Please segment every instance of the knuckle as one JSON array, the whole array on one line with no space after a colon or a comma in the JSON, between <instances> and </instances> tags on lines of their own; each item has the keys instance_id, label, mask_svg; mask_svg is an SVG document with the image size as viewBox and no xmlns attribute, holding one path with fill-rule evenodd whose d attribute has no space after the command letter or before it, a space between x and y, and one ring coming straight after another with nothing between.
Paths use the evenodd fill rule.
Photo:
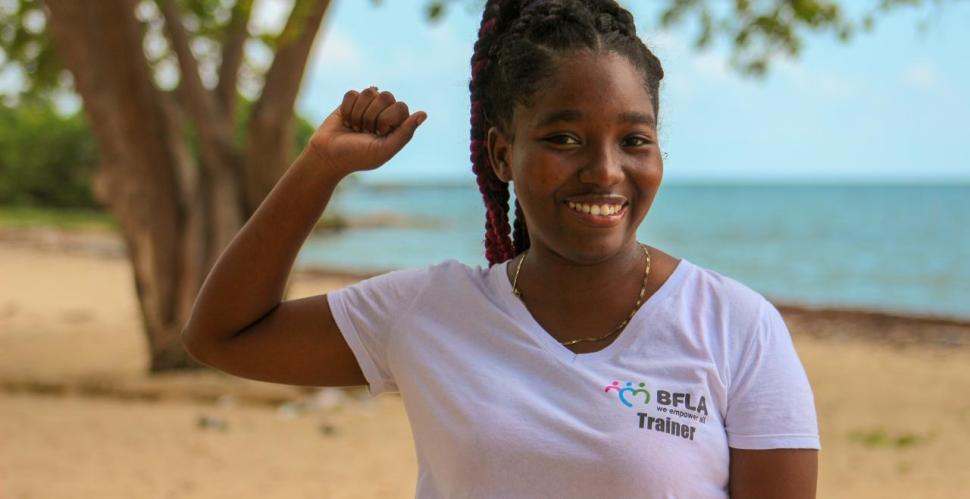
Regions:
<instances>
[{"instance_id":1,"label":"knuckle","mask_svg":"<svg viewBox=\"0 0 970 499\"><path fill-rule=\"evenodd\" d=\"M395 99L392 93L388 91L382 91L378 96L381 102L388 103L386 104L391 104L395 102Z\"/></svg>"}]
</instances>

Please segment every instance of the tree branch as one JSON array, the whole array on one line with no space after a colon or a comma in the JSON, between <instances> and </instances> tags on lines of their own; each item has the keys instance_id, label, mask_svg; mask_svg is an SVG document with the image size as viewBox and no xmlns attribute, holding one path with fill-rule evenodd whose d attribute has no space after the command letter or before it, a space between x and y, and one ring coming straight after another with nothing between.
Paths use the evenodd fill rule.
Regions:
<instances>
[{"instance_id":1,"label":"tree branch","mask_svg":"<svg viewBox=\"0 0 970 499\"><path fill-rule=\"evenodd\" d=\"M229 122L234 122L237 100L237 93L236 89L239 71L244 58L244 45L249 36L248 25L252 10L253 0L238 0L233 8L230 20L226 29L226 37L223 43L222 57L219 72L219 80L215 94Z\"/></svg>"},{"instance_id":2,"label":"tree branch","mask_svg":"<svg viewBox=\"0 0 970 499\"><path fill-rule=\"evenodd\" d=\"M324 16L330 5L330 0L297 0L285 26L279 37L278 47L273 62L266 74L264 86L254 112L272 114L275 121L292 116L293 107L303 76L309 53Z\"/></svg>"},{"instance_id":3,"label":"tree branch","mask_svg":"<svg viewBox=\"0 0 970 499\"><path fill-rule=\"evenodd\" d=\"M181 79L180 86L184 87L189 106L188 107L204 142L212 127L206 124L215 117L224 118L223 113L218 114L210 93L204 86L201 79L198 62L191 51L189 36L183 24L179 8L175 5L174 0L156 0L165 20L165 25L180 67Z\"/></svg>"},{"instance_id":4,"label":"tree branch","mask_svg":"<svg viewBox=\"0 0 970 499\"><path fill-rule=\"evenodd\" d=\"M324 17L330 5L330 0L297 0L280 36L275 57L266 75L262 93L253 108L248 125L247 159L253 167L247 169L246 194L247 210L254 210L277 181L288 164L293 139L292 130L295 100L302 81L307 60L314 40Z\"/></svg>"},{"instance_id":5,"label":"tree branch","mask_svg":"<svg viewBox=\"0 0 970 499\"><path fill-rule=\"evenodd\" d=\"M209 225L215 232L211 246L218 252L224 248L244 221L243 175L242 159L235 149L232 139L233 128L221 108L217 106L213 94L203 86L198 69L198 63L189 47L189 36L182 23L179 10L173 0L156 0L165 19L167 29L182 72L178 93L184 93L189 113L195 123L199 136L199 151L206 181L205 186L210 190L204 194L209 205L207 214L211 217Z\"/></svg>"}]
</instances>

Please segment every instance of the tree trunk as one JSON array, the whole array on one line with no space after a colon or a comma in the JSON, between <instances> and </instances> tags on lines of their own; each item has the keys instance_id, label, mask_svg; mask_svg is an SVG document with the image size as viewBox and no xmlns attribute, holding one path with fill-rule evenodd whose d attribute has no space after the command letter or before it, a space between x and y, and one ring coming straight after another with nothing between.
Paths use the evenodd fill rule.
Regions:
<instances>
[{"instance_id":1,"label":"tree trunk","mask_svg":"<svg viewBox=\"0 0 970 499\"><path fill-rule=\"evenodd\" d=\"M175 164L186 159L173 152L172 145L182 139L172 135L171 116L153 82L142 50L141 33L133 12L134 0L101 0L94 2L52 0L48 2L51 34L65 65L72 73L101 152L99 178L101 199L118 219L133 266L134 280L144 327L148 336L152 371L194 365L182 348L179 338L181 327L187 317L185 292L193 277L185 273L199 271L199 263L187 260L189 254L197 255L200 242L198 227L193 233L185 230L195 224L194 199L183 196ZM196 250L187 253L186 245Z\"/></svg>"},{"instance_id":2,"label":"tree trunk","mask_svg":"<svg viewBox=\"0 0 970 499\"><path fill-rule=\"evenodd\" d=\"M199 366L183 348L179 337L204 278L218 256L263 199L253 197L253 192L267 193L285 169L290 158L278 153L291 143L293 135L286 135L308 52L329 2L325 0L299 0L286 28L296 27L297 36L283 42L266 80L283 82L267 86L257 105L259 125L250 129L248 140L270 150L257 161L244 161L231 143L234 113L227 96L234 90L239 61L233 56L222 74L226 79L214 93L202 87L176 8L172 2L159 2L165 11L183 73L177 99L156 89L143 49L142 30L134 14L136 0L46 0L50 33L63 63L72 74L101 153L101 163L96 178L95 193L118 220L133 267L134 285L150 352L151 372ZM200 134L199 158L193 157L183 132L190 123ZM233 36L237 41L242 35L237 25ZM234 46L226 48L231 53L239 49Z\"/></svg>"}]
</instances>

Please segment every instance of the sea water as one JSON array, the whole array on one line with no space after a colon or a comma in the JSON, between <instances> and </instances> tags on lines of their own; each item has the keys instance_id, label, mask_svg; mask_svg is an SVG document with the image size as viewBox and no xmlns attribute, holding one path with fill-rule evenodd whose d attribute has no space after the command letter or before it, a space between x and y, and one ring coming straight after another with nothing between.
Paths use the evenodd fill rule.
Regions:
<instances>
[{"instance_id":1,"label":"sea water","mask_svg":"<svg viewBox=\"0 0 970 499\"><path fill-rule=\"evenodd\" d=\"M775 300L806 305L849 307L970 318L970 185L686 185L664 184L638 234L641 241L736 279ZM352 219L390 219L390 226L346 230L332 235L311 237L301 252L297 264L364 272L423 266L454 258L470 265L486 265L483 250L484 207L474 185L419 185L379 186L358 184L340 190L328 209Z\"/></svg>"}]
</instances>

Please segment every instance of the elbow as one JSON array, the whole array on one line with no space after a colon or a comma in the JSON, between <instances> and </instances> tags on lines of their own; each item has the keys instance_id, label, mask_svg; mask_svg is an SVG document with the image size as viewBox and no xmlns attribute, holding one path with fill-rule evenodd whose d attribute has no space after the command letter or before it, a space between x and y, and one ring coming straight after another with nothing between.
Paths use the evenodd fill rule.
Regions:
<instances>
[{"instance_id":1,"label":"elbow","mask_svg":"<svg viewBox=\"0 0 970 499\"><path fill-rule=\"evenodd\" d=\"M187 325L180 332L180 341L186 353L198 362L217 369L221 369L227 352L227 348L233 335L225 335L213 334L211 330L205 330Z\"/></svg>"},{"instance_id":2,"label":"elbow","mask_svg":"<svg viewBox=\"0 0 970 499\"><path fill-rule=\"evenodd\" d=\"M180 336L181 343L185 351L194 359L202 364L211 365L212 347L204 340L205 336L187 327L182 329Z\"/></svg>"}]
</instances>

